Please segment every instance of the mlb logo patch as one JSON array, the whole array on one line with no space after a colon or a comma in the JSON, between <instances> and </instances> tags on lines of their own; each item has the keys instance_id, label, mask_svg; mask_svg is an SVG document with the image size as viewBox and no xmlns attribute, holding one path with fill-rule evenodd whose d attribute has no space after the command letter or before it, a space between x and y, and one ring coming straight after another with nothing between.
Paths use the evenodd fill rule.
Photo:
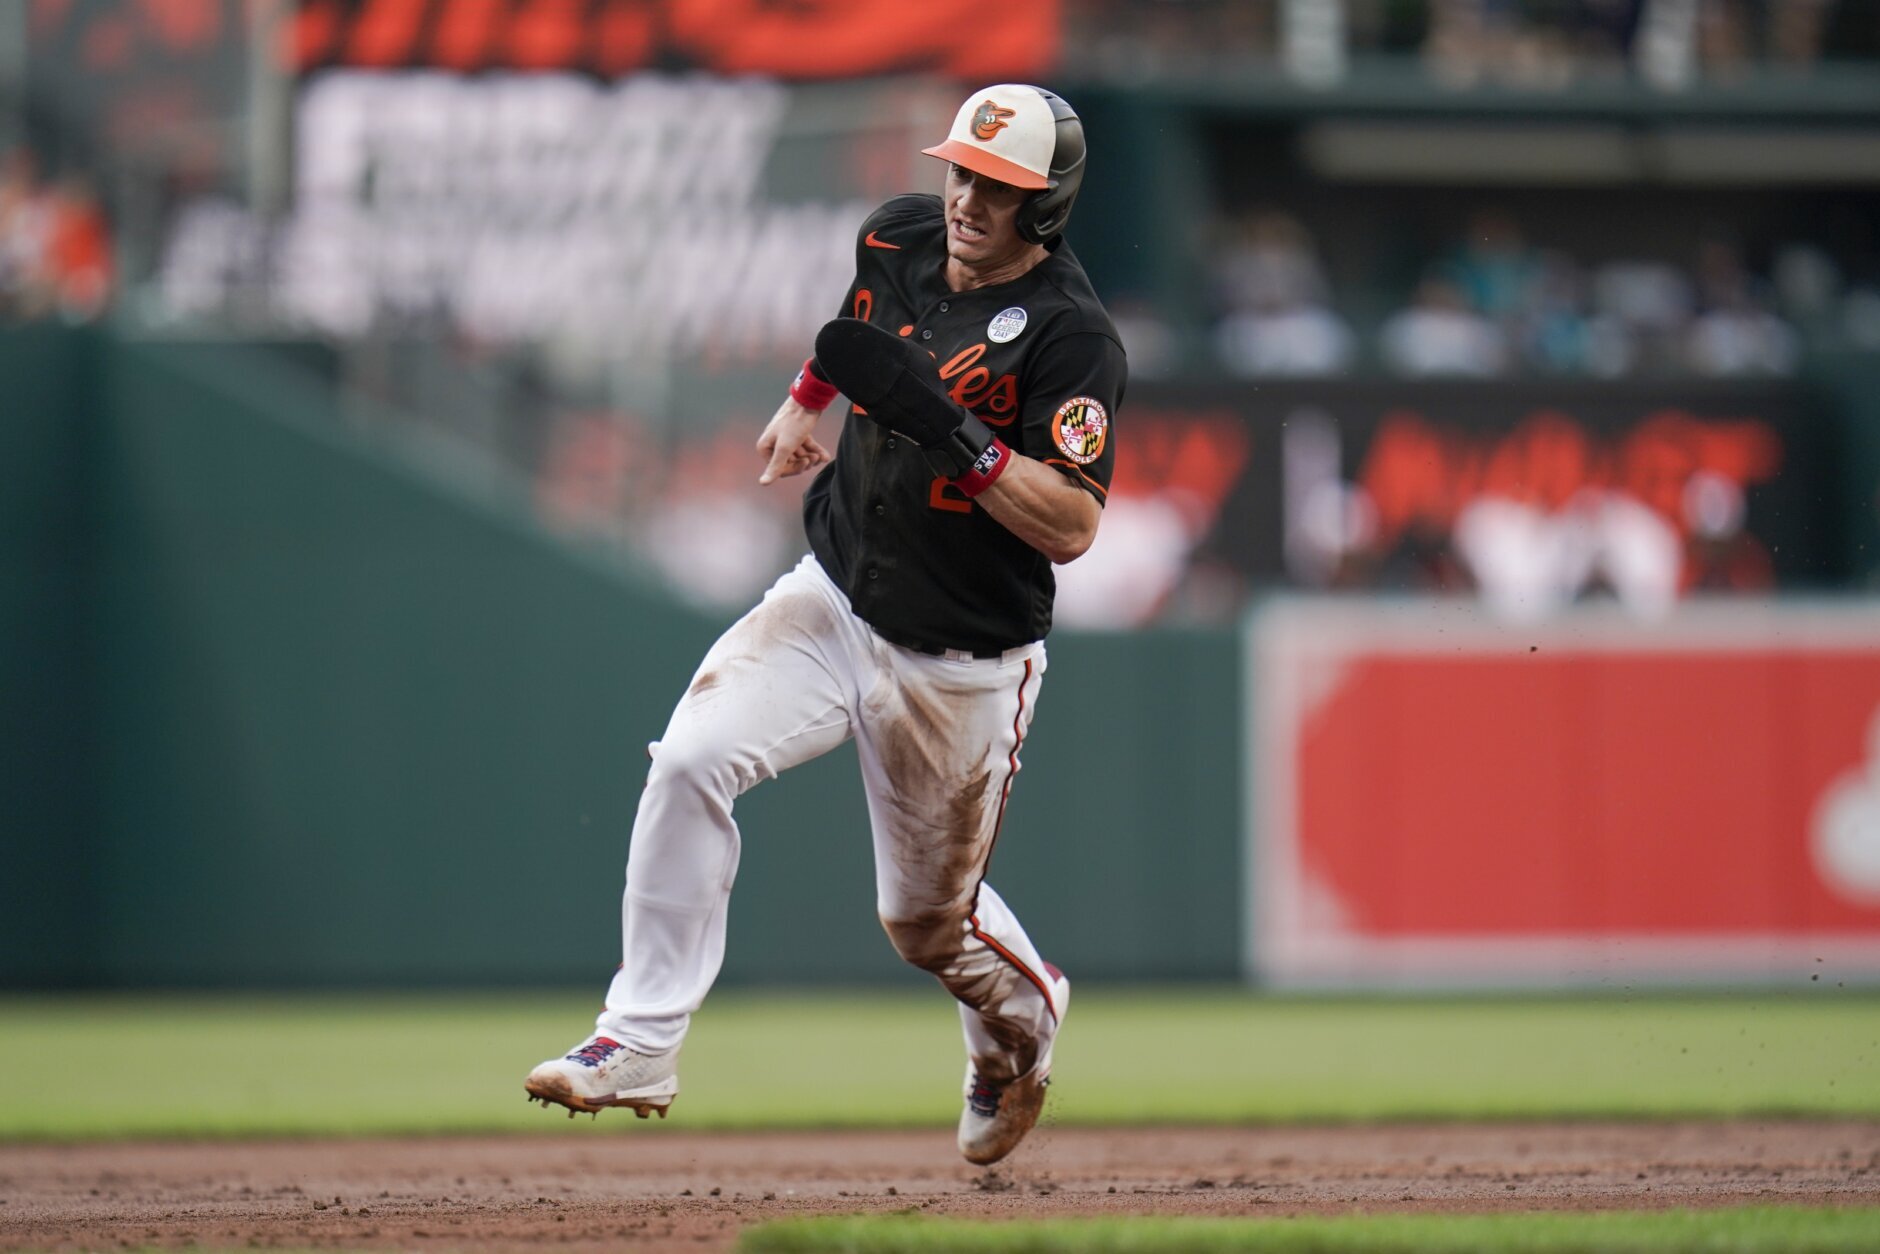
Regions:
<instances>
[{"instance_id":1,"label":"mlb logo patch","mask_svg":"<svg viewBox=\"0 0 1880 1254\"><path fill-rule=\"evenodd\" d=\"M1027 312L1021 307L1011 307L1001 311L992 318L988 326L987 337L993 343L1002 344L1010 342L1019 336L1026 327L1028 320Z\"/></svg>"}]
</instances>

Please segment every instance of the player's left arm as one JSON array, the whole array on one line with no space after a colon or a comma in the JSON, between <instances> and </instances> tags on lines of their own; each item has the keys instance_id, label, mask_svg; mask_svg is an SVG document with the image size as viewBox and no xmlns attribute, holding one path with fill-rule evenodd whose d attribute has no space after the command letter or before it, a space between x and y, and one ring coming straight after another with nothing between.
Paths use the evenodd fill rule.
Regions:
<instances>
[{"instance_id":1,"label":"player's left arm","mask_svg":"<svg viewBox=\"0 0 1880 1254\"><path fill-rule=\"evenodd\" d=\"M1012 462L998 478L973 499L1008 530L1056 564L1071 562L1086 552L1095 538L1102 511L1097 499L1045 462L1014 453Z\"/></svg>"},{"instance_id":2,"label":"player's left arm","mask_svg":"<svg viewBox=\"0 0 1880 1254\"><path fill-rule=\"evenodd\" d=\"M1114 463L1113 421L1126 384L1126 361L1116 341L1100 331L1075 331L1058 337L1040 349L1026 371L1018 417L1018 442L1026 453L1014 453L1005 471L973 498L995 519L1055 563L1062 564L1079 558L1094 542Z\"/></svg>"}]
</instances>

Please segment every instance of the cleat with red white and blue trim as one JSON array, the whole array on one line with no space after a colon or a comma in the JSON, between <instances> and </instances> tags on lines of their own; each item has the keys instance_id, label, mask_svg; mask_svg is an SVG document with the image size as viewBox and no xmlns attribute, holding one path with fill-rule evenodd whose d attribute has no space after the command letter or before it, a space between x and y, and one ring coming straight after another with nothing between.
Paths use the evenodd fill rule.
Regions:
<instances>
[{"instance_id":1,"label":"cleat with red white and blue trim","mask_svg":"<svg viewBox=\"0 0 1880 1254\"><path fill-rule=\"evenodd\" d=\"M545 1061L531 1071L525 1081L525 1089L531 1100L565 1106L572 1116L576 1112L593 1114L610 1107L630 1107L643 1119L656 1112L663 1119L678 1090L676 1071L677 1049L655 1054L642 1053L609 1036L595 1033L563 1057Z\"/></svg>"}]
</instances>

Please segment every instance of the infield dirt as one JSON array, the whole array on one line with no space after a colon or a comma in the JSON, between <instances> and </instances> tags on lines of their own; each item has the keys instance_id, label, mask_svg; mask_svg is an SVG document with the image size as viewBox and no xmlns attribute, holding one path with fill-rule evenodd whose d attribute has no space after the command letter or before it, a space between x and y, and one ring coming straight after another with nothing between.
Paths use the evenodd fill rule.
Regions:
<instances>
[{"instance_id":1,"label":"infield dirt","mask_svg":"<svg viewBox=\"0 0 1880 1254\"><path fill-rule=\"evenodd\" d=\"M476 1139L0 1145L0 1249L105 1249L129 1246L438 1248L481 1251L526 1246L722 1250L750 1223L789 1216L898 1211L993 1219L1159 1214L1200 1216L1689 1207L1747 1204L1847 1205L1880 1203L1880 1122L1756 1121L1661 1124L1521 1124L1243 1129L1039 1129L1011 1162L986 1172L959 1161L947 1131L732 1134L599 1127L584 1120L555 1134Z\"/></svg>"}]
</instances>

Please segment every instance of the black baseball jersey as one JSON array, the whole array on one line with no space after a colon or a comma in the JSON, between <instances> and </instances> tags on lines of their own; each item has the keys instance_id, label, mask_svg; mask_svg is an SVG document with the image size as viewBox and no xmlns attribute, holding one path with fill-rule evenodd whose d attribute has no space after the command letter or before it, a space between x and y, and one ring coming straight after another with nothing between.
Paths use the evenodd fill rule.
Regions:
<instances>
[{"instance_id":1,"label":"black baseball jersey","mask_svg":"<svg viewBox=\"0 0 1880 1254\"><path fill-rule=\"evenodd\" d=\"M912 338L932 355L937 378L954 400L977 414L1013 451L1053 466L1102 502L1107 494L1114 457L1114 422L1126 385L1126 360L1115 331L1071 249L1059 238L1046 259L1013 282L960 293L945 283L945 222L938 196L912 195L893 198L868 217L857 238L856 277L841 312ZM812 550L860 616L885 638L911 648L991 653L1044 638L1050 627L1055 588L1051 562L932 471L915 442L851 411L843 426L833 463L823 469L805 494L805 524Z\"/></svg>"}]
</instances>

